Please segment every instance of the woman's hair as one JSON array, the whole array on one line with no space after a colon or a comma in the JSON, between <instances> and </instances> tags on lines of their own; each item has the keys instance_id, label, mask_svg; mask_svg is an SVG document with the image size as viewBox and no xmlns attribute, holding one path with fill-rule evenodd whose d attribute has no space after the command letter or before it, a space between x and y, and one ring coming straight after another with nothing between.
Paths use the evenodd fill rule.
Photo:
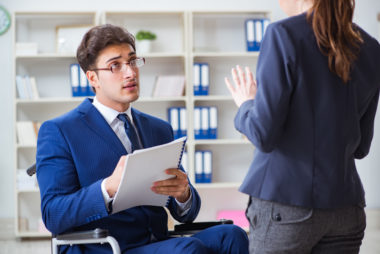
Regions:
<instances>
[{"instance_id":1,"label":"woman's hair","mask_svg":"<svg viewBox=\"0 0 380 254\"><path fill-rule=\"evenodd\" d=\"M308 19L311 24L319 47L322 53L328 57L328 62L329 68L332 72L337 74L346 84L349 81L351 68L353 63L357 58L359 53L361 43L363 43L363 40L359 32L355 27L352 22L355 4L355 0L314 0L313 6L308 13Z\"/></svg>"}]
</instances>

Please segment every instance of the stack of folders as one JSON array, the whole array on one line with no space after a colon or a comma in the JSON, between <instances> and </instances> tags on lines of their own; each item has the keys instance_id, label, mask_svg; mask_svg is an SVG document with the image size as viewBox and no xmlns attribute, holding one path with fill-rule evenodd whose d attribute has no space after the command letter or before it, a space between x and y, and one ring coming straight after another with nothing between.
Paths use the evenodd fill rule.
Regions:
<instances>
[{"instance_id":1,"label":"stack of folders","mask_svg":"<svg viewBox=\"0 0 380 254\"><path fill-rule=\"evenodd\" d=\"M16 85L19 99L39 99L39 93L37 88L36 81L35 77L30 77L27 75L23 76L17 75L16 78Z\"/></svg>"},{"instance_id":2,"label":"stack of folders","mask_svg":"<svg viewBox=\"0 0 380 254\"><path fill-rule=\"evenodd\" d=\"M84 72L80 67L80 65L76 63L77 64L71 64L70 67L70 79L72 90L72 96L74 97L87 96L93 96L95 95Z\"/></svg>"},{"instance_id":3,"label":"stack of folders","mask_svg":"<svg viewBox=\"0 0 380 254\"><path fill-rule=\"evenodd\" d=\"M208 150L197 150L195 153L195 182L198 183L211 183L212 181L212 152Z\"/></svg>"},{"instance_id":4,"label":"stack of folders","mask_svg":"<svg viewBox=\"0 0 380 254\"><path fill-rule=\"evenodd\" d=\"M217 129L218 125L217 120L217 108L214 106L210 107L195 107L194 110L194 133L195 139L217 139Z\"/></svg>"},{"instance_id":5,"label":"stack of folders","mask_svg":"<svg viewBox=\"0 0 380 254\"><path fill-rule=\"evenodd\" d=\"M247 19L245 22L245 31L246 39L247 51L259 51L260 49L261 43L264 36L265 31L270 22L269 19L263 18L265 19Z\"/></svg>"},{"instance_id":6,"label":"stack of folders","mask_svg":"<svg viewBox=\"0 0 380 254\"><path fill-rule=\"evenodd\" d=\"M195 96L204 95L208 95L209 93L209 64L207 63L195 62L193 66L193 73L194 71L193 82L194 94Z\"/></svg>"},{"instance_id":7,"label":"stack of folders","mask_svg":"<svg viewBox=\"0 0 380 254\"><path fill-rule=\"evenodd\" d=\"M168 110L168 119L173 129L174 135L174 139L178 139L179 138L187 135L187 129L186 116L187 112L185 107L170 107Z\"/></svg>"}]
</instances>

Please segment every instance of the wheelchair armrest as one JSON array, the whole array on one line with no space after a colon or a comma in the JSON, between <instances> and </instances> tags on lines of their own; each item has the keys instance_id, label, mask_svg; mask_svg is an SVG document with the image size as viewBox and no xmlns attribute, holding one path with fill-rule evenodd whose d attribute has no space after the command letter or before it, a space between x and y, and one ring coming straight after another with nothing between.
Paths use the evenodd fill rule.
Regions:
<instances>
[{"instance_id":1,"label":"wheelchair armrest","mask_svg":"<svg viewBox=\"0 0 380 254\"><path fill-rule=\"evenodd\" d=\"M77 232L62 234L57 235L54 237L58 240L74 240L95 239L104 238L108 236L109 236L109 234L108 230L104 229L97 228L93 230L92 230Z\"/></svg>"},{"instance_id":2,"label":"wheelchair armrest","mask_svg":"<svg viewBox=\"0 0 380 254\"><path fill-rule=\"evenodd\" d=\"M173 236L176 235L190 235L198 232L202 230L213 226L225 224L233 224L233 220L220 219L222 220L216 221L200 222L196 222L179 224L174 226L174 231L169 231L169 235Z\"/></svg>"}]
</instances>

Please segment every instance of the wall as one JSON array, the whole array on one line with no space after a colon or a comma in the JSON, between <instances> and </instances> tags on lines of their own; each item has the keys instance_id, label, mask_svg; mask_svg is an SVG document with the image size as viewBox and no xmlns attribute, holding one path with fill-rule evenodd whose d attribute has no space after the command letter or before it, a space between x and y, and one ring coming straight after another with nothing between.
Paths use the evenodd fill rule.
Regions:
<instances>
[{"instance_id":1,"label":"wall","mask_svg":"<svg viewBox=\"0 0 380 254\"><path fill-rule=\"evenodd\" d=\"M277 20L285 17L284 13L280 10L277 0L239 0L229 1L211 0L207 1L201 0L195 0L191 1L183 0L143 0L145 1L117 0L108 1L102 0L67 0L63 1L51 0L0 0L0 4L6 7L10 13L17 11L97 11L150 10L154 11L161 10L244 10L248 9L255 10L270 10L272 13L272 19ZM13 25L8 32L0 37L0 75L1 79L0 108L2 119L0 127L0 203L3 207L0 210L0 218L11 218L14 214L14 157L14 128L13 124L14 113L13 86L12 82L13 78ZM380 156L375 156L380 153L380 133L376 132L370 156L358 163L359 171L362 177L367 194L367 202L370 207L380 207L380 200L376 197L380 190L380 185L377 183L380 178L380 171L377 166L380 165ZM355 15L355 21L373 36L378 36L378 25L376 17L380 10L380 1L376 0L361 0L357 2L357 9ZM380 129L380 117L376 118L376 129Z\"/></svg>"}]
</instances>

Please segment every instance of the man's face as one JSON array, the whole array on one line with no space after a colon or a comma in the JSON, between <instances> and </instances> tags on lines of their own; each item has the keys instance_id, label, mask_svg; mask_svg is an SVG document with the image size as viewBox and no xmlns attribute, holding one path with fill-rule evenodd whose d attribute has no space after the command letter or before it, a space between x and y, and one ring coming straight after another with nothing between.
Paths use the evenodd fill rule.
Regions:
<instances>
[{"instance_id":1,"label":"man's face","mask_svg":"<svg viewBox=\"0 0 380 254\"><path fill-rule=\"evenodd\" d=\"M100 51L97 59L95 68L109 68L112 66L122 66L121 71L117 73L108 70L88 71L87 76L91 85L96 88L96 98L103 104L120 112L124 111L129 107L130 103L138 99L139 95L139 68L124 64L136 58L136 54L130 44L122 44L120 45L111 45Z\"/></svg>"}]
</instances>

